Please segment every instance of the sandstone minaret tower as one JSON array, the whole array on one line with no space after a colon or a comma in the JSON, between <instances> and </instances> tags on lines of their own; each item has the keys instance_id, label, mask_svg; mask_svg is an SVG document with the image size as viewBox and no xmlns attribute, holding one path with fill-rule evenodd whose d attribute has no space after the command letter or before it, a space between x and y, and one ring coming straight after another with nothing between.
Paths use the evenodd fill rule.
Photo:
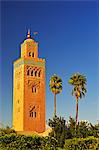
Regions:
<instances>
[{"instance_id":1,"label":"sandstone minaret tower","mask_svg":"<svg viewBox=\"0 0 99 150\"><path fill-rule=\"evenodd\" d=\"M40 133L45 131L45 95L46 91L45 90L46 86L45 88L45 59L38 58L38 44L35 40L31 38L30 31L29 29L28 32L27 37L21 45L21 57L15 61L14 60L13 73L13 128L17 131L27 131L32 132L30 131L35 131Z\"/></svg>"}]
</instances>

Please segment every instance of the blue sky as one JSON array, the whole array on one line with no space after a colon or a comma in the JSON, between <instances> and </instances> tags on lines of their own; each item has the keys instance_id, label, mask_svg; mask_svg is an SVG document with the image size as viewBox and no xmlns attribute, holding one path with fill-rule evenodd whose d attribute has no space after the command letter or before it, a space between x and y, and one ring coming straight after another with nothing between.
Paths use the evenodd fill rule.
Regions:
<instances>
[{"instance_id":1,"label":"blue sky","mask_svg":"<svg viewBox=\"0 0 99 150\"><path fill-rule=\"evenodd\" d=\"M68 121L69 116L75 117L75 98L71 96L72 87L68 84L68 80L73 73L78 72L86 75L87 79L87 87L88 91L85 98L81 99L79 103L79 120L88 120L89 122L96 123L96 120L99 120L99 68L99 64L98 60L99 54L98 52L99 48L99 1L79 1L53 1L36 1L38 2L32 1L29 2L25 1L7 2L2 1L1 4L1 47L0 80L0 114L2 118L0 116L0 121L5 125L12 125L12 95L13 89L12 85L13 61L20 57L20 45L26 37L28 27L31 29L31 36L35 30L39 32L37 39L39 42L39 57L46 58L46 119L52 118L53 114L53 95L50 91L49 86L49 80L51 76L55 73L61 77L63 81L63 89L62 93L57 95L57 115L62 116Z\"/></svg>"}]
</instances>

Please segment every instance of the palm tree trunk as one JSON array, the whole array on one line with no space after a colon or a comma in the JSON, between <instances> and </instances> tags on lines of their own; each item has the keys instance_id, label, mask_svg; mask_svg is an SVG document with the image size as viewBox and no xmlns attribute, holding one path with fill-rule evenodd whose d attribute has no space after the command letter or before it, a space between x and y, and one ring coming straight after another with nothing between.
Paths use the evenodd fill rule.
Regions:
<instances>
[{"instance_id":1,"label":"palm tree trunk","mask_svg":"<svg viewBox=\"0 0 99 150\"><path fill-rule=\"evenodd\" d=\"M76 126L78 123L78 97L76 97Z\"/></svg>"},{"instance_id":2,"label":"palm tree trunk","mask_svg":"<svg viewBox=\"0 0 99 150\"><path fill-rule=\"evenodd\" d=\"M54 118L56 115L56 94L54 94Z\"/></svg>"}]
</instances>

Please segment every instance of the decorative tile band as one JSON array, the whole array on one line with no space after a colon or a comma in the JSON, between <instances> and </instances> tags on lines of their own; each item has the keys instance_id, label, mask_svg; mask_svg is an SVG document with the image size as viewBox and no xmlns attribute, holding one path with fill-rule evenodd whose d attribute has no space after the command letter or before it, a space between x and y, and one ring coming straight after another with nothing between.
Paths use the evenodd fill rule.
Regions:
<instances>
[{"instance_id":1,"label":"decorative tile band","mask_svg":"<svg viewBox=\"0 0 99 150\"><path fill-rule=\"evenodd\" d=\"M25 65L31 65L36 66L45 67L45 62L36 62L32 60L21 60L17 63L14 63L14 68L16 68L24 64Z\"/></svg>"}]
</instances>

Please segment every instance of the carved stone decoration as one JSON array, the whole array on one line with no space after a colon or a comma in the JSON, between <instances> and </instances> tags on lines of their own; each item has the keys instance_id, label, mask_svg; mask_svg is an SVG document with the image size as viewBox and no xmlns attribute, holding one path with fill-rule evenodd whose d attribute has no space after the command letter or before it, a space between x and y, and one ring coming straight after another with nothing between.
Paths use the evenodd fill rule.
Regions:
<instances>
[{"instance_id":1,"label":"carved stone decoration","mask_svg":"<svg viewBox=\"0 0 99 150\"><path fill-rule=\"evenodd\" d=\"M30 105L29 110L30 112L34 110L35 108L35 106L34 105Z\"/></svg>"},{"instance_id":2,"label":"carved stone decoration","mask_svg":"<svg viewBox=\"0 0 99 150\"><path fill-rule=\"evenodd\" d=\"M29 76L40 77L41 75L41 68L39 67L30 66L26 66L26 74Z\"/></svg>"},{"instance_id":3,"label":"carved stone decoration","mask_svg":"<svg viewBox=\"0 0 99 150\"><path fill-rule=\"evenodd\" d=\"M39 109L39 105L36 105L30 104L29 109L29 111L35 110L34 109L38 111Z\"/></svg>"},{"instance_id":4,"label":"carved stone decoration","mask_svg":"<svg viewBox=\"0 0 99 150\"><path fill-rule=\"evenodd\" d=\"M36 105L30 105L29 108L29 116L33 118L35 118L39 117L39 105L34 106Z\"/></svg>"},{"instance_id":5,"label":"carved stone decoration","mask_svg":"<svg viewBox=\"0 0 99 150\"><path fill-rule=\"evenodd\" d=\"M31 88L33 87L40 88L40 81L28 80L27 83L28 87Z\"/></svg>"}]
</instances>

